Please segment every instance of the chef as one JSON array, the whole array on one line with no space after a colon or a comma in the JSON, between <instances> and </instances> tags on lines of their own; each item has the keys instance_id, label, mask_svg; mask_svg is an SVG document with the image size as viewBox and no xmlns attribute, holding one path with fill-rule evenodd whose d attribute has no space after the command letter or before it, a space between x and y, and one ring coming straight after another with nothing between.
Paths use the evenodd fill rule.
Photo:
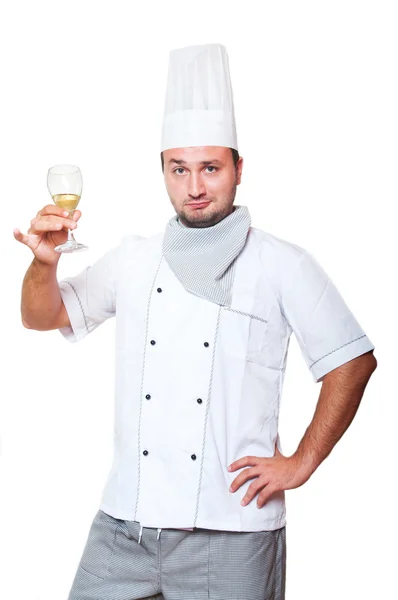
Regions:
<instances>
[{"instance_id":1,"label":"chef","mask_svg":"<svg viewBox=\"0 0 398 600\"><path fill-rule=\"evenodd\" d=\"M68 599L130 598L276 600L285 599L286 561L286 525L285 490L303 485L329 453L348 426L376 364L373 345L323 268L308 250L253 226L247 205L234 204L244 160L239 156L228 57L224 46L216 43L175 49L170 53L167 89L161 143L161 160L167 191L176 214L166 224L164 230L146 238L135 233L126 236L91 266L56 283L62 301L59 316L50 323L70 342L80 341L107 319L115 316L116 346L114 458ZM283 456L278 431L279 412L290 336L294 333L313 382L322 382L318 408L294 455ZM35 328L34 313L25 297L25 325Z\"/></svg>"}]
</instances>

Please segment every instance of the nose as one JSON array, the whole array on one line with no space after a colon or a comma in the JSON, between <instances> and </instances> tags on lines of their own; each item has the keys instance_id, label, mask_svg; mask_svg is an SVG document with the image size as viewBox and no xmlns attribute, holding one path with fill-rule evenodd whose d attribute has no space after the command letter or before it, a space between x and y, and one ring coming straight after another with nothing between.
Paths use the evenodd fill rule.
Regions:
<instances>
[{"instance_id":1,"label":"nose","mask_svg":"<svg viewBox=\"0 0 398 600\"><path fill-rule=\"evenodd\" d=\"M202 180L201 174L199 173L191 172L189 177L188 188L188 193L191 198L197 198L201 196L206 194L206 189Z\"/></svg>"}]
</instances>

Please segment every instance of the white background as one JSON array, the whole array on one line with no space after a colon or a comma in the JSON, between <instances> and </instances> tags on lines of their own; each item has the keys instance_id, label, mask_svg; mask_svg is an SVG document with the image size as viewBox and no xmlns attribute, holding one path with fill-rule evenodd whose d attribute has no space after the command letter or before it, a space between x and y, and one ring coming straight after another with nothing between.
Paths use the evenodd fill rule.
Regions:
<instances>
[{"instance_id":1,"label":"white background","mask_svg":"<svg viewBox=\"0 0 398 600\"><path fill-rule=\"evenodd\" d=\"M0 15L1 93L1 308L2 317L0 511L1 597L8 600L66 600L112 460L114 345L114 320L108 321L78 344L69 344L58 331L42 332L24 329L20 320L20 294L23 277L34 255L13 237L14 226L26 232L37 211L51 201L46 185L47 168L56 163L78 164L83 175L82 217L74 236L91 247L88 252L60 257L58 278L75 274L131 232L146 236L162 231L174 212L164 187L159 151L169 50L186 45L216 42L225 44L229 55L240 153L244 158L243 175L235 203L248 205L253 225L310 250L325 268L375 346L378 368L370 380L355 420L327 458L303 487L287 491L287 600L338 600L392 598L396 584L397 497L396 406L396 279L397 123L397 3L381 1L287 2L159 2L41 1L3 2ZM280 433L283 453L293 454L313 415L322 384L314 384L292 334L280 416Z\"/></svg>"}]
</instances>

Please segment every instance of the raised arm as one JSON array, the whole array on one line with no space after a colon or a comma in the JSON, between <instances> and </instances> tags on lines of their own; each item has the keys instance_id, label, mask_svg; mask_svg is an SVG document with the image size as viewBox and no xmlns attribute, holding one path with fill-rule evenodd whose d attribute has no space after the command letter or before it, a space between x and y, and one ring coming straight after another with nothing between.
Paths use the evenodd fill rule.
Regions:
<instances>
[{"instance_id":1,"label":"raised arm","mask_svg":"<svg viewBox=\"0 0 398 600\"><path fill-rule=\"evenodd\" d=\"M34 258L24 277L22 288L21 309L22 323L27 328L39 330L50 330L70 326L70 321L63 302L60 292L56 274L57 270L57 266L43 263Z\"/></svg>"},{"instance_id":2,"label":"raised arm","mask_svg":"<svg viewBox=\"0 0 398 600\"><path fill-rule=\"evenodd\" d=\"M34 254L34 258L25 275L22 286L21 309L22 324L29 329L43 330L54 329L70 325L69 318L63 303L56 275L58 263L61 255L54 250L55 246L66 241L68 228L75 229L82 212L76 209L71 219L67 218L68 213L58 206L50 204L39 210L35 218L31 219L31 225L26 235L18 229L14 229L14 236L16 240L28 246Z\"/></svg>"}]
</instances>

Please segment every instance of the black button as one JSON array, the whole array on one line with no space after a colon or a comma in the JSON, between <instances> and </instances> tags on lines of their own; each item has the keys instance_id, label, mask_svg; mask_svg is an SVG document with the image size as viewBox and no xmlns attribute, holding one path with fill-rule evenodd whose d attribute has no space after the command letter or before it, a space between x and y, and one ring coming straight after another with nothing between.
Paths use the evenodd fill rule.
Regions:
<instances>
[{"instance_id":1,"label":"black button","mask_svg":"<svg viewBox=\"0 0 398 600\"><path fill-rule=\"evenodd\" d=\"M196 458L197 458L195 454L192 454L191 457L192 460L196 460Z\"/></svg>"},{"instance_id":2,"label":"black button","mask_svg":"<svg viewBox=\"0 0 398 600\"><path fill-rule=\"evenodd\" d=\"M197 401L200 405L202 403L202 399L200 398L198 398Z\"/></svg>"},{"instance_id":3,"label":"black button","mask_svg":"<svg viewBox=\"0 0 398 600\"><path fill-rule=\"evenodd\" d=\"M146 457L148 454L148 450L144 450L143 453Z\"/></svg>"},{"instance_id":4,"label":"black button","mask_svg":"<svg viewBox=\"0 0 398 600\"><path fill-rule=\"evenodd\" d=\"M148 401L151 397L151 395L149 394L148 395L147 393L146 398Z\"/></svg>"},{"instance_id":5,"label":"black button","mask_svg":"<svg viewBox=\"0 0 398 600\"><path fill-rule=\"evenodd\" d=\"M158 287L160 288L157 288L157 292L160 292L158 293L162 292L162 288Z\"/></svg>"},{"instance_id":6,"label":"black button","mask_svg":"<svg viewBox=\"0 0 398 600\"><path fill-rule=\"evenodd\" d=\"M207 347L209 346L209 343L208 342L204 342L204 346Z\"/></svg>"},{"instance_id":7,"label":"black button","mask_svg":"<svg viewBox=\"0 0 398 600\"><path fill-rule=\"evenodd\" d=\"M155 345L156 343L156 341L154 340L152 340L150 341L151 345Z\"/></svg>"}]
</instances>

